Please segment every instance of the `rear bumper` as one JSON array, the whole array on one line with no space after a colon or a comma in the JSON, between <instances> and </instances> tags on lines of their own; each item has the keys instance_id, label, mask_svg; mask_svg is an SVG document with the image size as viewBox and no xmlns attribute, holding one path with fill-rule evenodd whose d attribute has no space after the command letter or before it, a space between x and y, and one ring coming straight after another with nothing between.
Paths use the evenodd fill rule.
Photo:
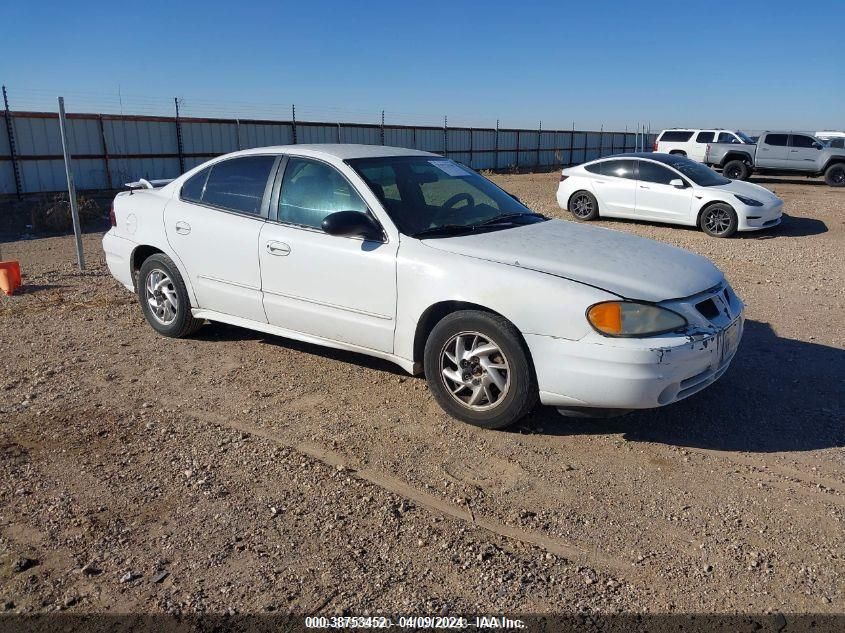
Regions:
<instances>
[{"instance_id":1,"label":"rear bumper","mask_svg":"<svg viewBox=\"0 0 845 633\"><path fill-rule=\"evenodd\" d=\"M131 256L137 244L130 240L117 236L110 230L104 236L102 242L104 252L107 265L112 276L128 289L134 292L134 281L132 277Z\"/></svg>"},{"instance_id":2,"label":"rear bumper","mask_svg":"<svg viewBox=\"0 0 845 633\"><path fill-rule=\"evenodd\" d=\"M664 406L688 397L704 389L720 378L730 365L741 339L744 322L741 314L729 326L710 335L694 337L678 336L655 339L610 339L597 335L574 341L536 335L525 336L533 357L540 390L540 399L543 404L560 407L583 407L617 409L644 409Z\"/></svg>"}]
</instances>

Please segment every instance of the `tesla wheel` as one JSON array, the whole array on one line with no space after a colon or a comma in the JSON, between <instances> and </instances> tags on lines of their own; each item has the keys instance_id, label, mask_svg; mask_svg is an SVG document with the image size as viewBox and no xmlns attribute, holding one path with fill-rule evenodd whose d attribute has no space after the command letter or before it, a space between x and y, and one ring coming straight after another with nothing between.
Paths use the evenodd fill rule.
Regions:
<instances>
[{"instance_id":1,"label":"tesla wheel","mask_svg":"<svg viewBox=\"0 0 845 633\"><path fill-rule=\"evenodd\" d=\"M845 163L837 163L827 168L824 175L825 182L830 186L837 187L841 187L845 186Z\"/></svg>"},{"instance_id":2,"label":"tesla wheel","mask_svg":"<svg viewBox=\"0 0 845 633\"><path fill-rule=\"evenodd\" d=\"M729 205L721 203L717 203L709 206L702 212L699 223L702 230L707 234L713 237L725 238L730 237L736 233L738 225L738 220L735 212Z\"/></svg>"},{"instance_id":3,"label":"tesla wheel","mask_svg":"<svg viewBox=\"0 0 845 633\"><path fill-rule=\"evenodd\" d=\"M746 163L740 160L731 160L723 168L723 176L732 180L746 180L750 174L748 166Z\"/></svg>"},{"instance_id":4,"label":"tesla wheel","mask_svg":"<svg viewBox=\"0 0 845 633\"><path fill-rule=\"evenodd\" d=\"M178 338L187 336L197 331L204 321L192 317L188 293L181 275L173 261L164 254L158 253L147 258L140 267L137 288L138 296L144 316L151 327L164 336Z\"/></svg>"},{"instance_id":5,"label":"tesla wheel","mask_svg":"<svg viewBox=\"0 0 845 633\"><path fill-rule=\"evenodd\" d=\"M575 192L571 197L568 204L568 209L576 219L583 221L596 220L599 216L598 204L596 198L590 193L584 190Z\"/></svg>"},{"instance_id":6,"label":"tesla wheel","mask_svg":"<svg viewBox=\"0 0 845 633\"><path fill-rule=\"evenodd\" d=\"M424 365L427 382L438 404L450 415L460 420L483 428L496 429L510 425L527 415L538 402L538 388L528 350L518 330L503 317L480 311L467 310L453 313L443 318L433 329L426 343L424 355Z\"/></svg>"}]
</instances>

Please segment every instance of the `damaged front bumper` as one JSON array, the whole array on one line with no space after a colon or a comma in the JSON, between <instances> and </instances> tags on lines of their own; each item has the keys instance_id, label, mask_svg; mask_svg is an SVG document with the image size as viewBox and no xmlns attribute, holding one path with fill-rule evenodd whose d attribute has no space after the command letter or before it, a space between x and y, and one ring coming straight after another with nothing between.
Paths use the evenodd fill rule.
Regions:
<instances>
[{"instance_id":1,"label":"damaged front bumper","mask_svg":"<svg viewBox=\"0 0 845 633\"><path fill-rule=\"evenodd\" d=\"M642 409L664 406L688 397L704 389L720 378L726 371L736 352L743 333L744 321L742 304L726 284L695 296L661 304L685 315L691 324L687 333L645 338L608 338L594 332L578 341L535 335L525 335L535 365L540 391L540 399L543 404L568 409Z\"/></svg>"}]
</instances>

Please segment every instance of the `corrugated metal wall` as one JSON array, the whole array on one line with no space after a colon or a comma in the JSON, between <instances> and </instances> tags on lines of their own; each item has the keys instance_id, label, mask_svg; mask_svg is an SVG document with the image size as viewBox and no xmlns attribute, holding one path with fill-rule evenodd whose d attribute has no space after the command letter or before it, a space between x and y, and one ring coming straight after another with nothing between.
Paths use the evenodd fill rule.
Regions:
<instances>
[{"instance_id":1,"label":"corrugated metal wall","mask_svg":"<svg viewBox=\"0 0 845 633\"><path fill-rule=\"evenodd\" d=\"M344 143L381 144L419 149L446 155L475 169L548 168L577 164L610 154L635 151L635 133L514 129L421 127L359 124L266 121L180 118L85 114L68 114L68 132L75 182L79 190L116 188L131 180L177 177L181 172L180 163L187 170L217 155L246 148L297 143ZM55 113L11 112L21 193L63 191L66 187L58 118ZM15 194L17 188L7 129L4 119L0 129L0 194ZM656 135L649 135L644 143L649 150ZM182 145L180 149L177 128L181 131Z\"/></svg>"}]
</instances>

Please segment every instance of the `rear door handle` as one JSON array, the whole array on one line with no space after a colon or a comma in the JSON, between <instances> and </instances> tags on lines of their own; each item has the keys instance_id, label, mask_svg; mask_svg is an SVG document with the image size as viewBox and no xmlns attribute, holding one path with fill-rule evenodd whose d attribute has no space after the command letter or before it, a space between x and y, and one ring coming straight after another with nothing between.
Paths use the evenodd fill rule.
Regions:
<instances>
[{"instance_id":1,"label":"rear door handle","mask_svg":"<svg viewBox=\"0 0 845 633\"><path fill-rule=\"evenodd\" d=\"M279 256L286 256L290 254L291 250L289 245L285 243L276 241L270 241L266 243L266 251L272 255Z\"/></svg>"},{"instance_id":2,"label":"rear door handle","mask_svg":"<svg viewBox=\"0 0 845 633\"><path fill-rule=\"evenodd\" d=\"M180 234L186 235L190 233L191 229L190 225L187 222L181 221L175 223L175 228L176 232Z\"/></svg>"},{"instance_id":3,"label":"rear door handle","mask_svg":"<svg viewBox=\"0 0 845 633\"><path fill-rule=\"evenodd\" d=\"M594 182L598 184L605 184L605 181L601 180L595 180Z\"/></svg>"},{"instance_id":4,"label":"rear door handle","mask_svg":"<svg viewBox=\"0 0 845 633\"><path fill-rule=\"evenodd\" d=\"M643 189L651 189L648 186L640 185L640 188Z\"/></svg>"}]
</instances>

